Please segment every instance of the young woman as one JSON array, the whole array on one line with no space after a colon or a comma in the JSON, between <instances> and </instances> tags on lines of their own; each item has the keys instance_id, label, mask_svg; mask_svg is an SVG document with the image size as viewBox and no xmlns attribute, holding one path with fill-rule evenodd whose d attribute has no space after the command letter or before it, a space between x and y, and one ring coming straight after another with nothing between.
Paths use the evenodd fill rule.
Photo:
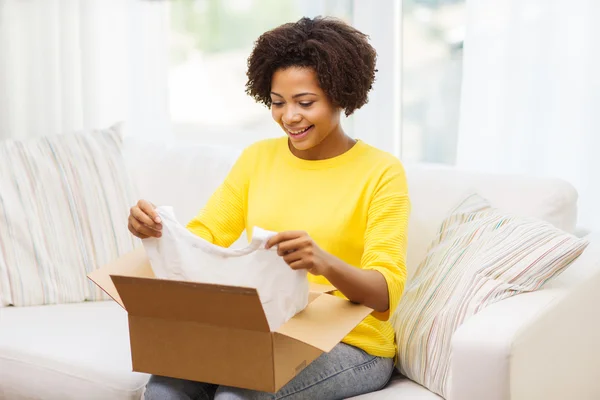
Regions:
<instances>
[{"instance_id":1,"label":"young woman","mask_svg":"<svg viewBox=\"0 0 600 400\"><path fill-rule=\"evenodd\" d=\"M248 61L246 93L271 109L272 116L285 132L285 137L261 141L245 149L222 184L199 213L188 225L189 230L206 240L224 247L230 246L246 228L250 237L255 226L279 233L268 242L292 269L307 269L311 281L336 286L337 295L372 308L374 312L362 322L336 347L313 362L277 393L273 394L152 375L147 387L145 399L317 399L321 400L346 398L382 389L392 374L396 349L393 329L388 321L400 298L406 278L405 263L407 225L410 206L404 170L399 160L387 153L347 136L340 125L340 112L349 115L365 104L374 79L376 54L365 35L341 21L328 18L303 18L297 22L285 24L260 36ZM134 235L141 238L161 236L161 223L151 203L141 199L131 210L128 227Z\"/></svg>"}]
</instances>

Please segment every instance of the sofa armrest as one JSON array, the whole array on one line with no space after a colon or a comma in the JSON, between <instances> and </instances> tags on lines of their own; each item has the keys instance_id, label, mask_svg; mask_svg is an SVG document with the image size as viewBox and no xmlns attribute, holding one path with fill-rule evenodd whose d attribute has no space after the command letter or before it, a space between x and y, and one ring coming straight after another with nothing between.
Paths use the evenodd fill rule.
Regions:
<instances>
[{"instance_id":1,"label":"sofa armrest","mask_svg":"<svg viewBox=\"0 0 600 400\"><path fill-rule=\"evenodd\" d=\"M600 399L600 256L600 242L596 234L588 248L571 266L543 290L516 296L492 305L473 317L458 329L452 340L452 350L450 400L555 400L572 399L585 400Z\"/></svg>"}]
</instances>

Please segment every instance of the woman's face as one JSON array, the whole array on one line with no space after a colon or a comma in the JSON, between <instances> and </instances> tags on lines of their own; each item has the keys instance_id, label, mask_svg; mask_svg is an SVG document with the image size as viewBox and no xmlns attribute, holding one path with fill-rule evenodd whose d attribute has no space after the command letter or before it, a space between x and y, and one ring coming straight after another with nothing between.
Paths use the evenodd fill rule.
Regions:
<instances>
[{"instance_id":1,"label":"woman's face","mask_svg":"<svg viewBox=\"0 0 600 400\"><path fill-rule=\"evenodd\" d=\"M303 151L314 148L320 144L333 133L337 134L342 133L340 126L340 115L341 109L334 107L327 96L319 86L316 73L312 68L289 67L285 69L279 69L273 75L271 86L271 97L272 103L271 110L273 119L283 128L295 149Z\"/></svg>"}]
</instances>

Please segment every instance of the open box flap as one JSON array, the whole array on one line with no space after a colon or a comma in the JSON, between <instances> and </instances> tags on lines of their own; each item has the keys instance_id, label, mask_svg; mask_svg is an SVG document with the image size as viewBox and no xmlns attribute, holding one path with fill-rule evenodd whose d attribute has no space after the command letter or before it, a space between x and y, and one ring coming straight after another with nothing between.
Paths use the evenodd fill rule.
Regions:
<instances>
[{"instance_id":1,"label":"open box flap","mask_svg":"<svg viewBox=\"0 0 600 400\"><path fill-rule=\"evenodd\" d=\"M150 278L154 276L149 260L142 246L133 251L122 256L116 260L88 274L88 278L91 280L105 292L114 300L124 308L125 307L110 277L111 273L126 276L134 276Z\"/></svg>"},{"instance_id":2,"label":"open box flap","mask_svg":"<svg viewBox=\"0 0 600 400\"><path fill-rule=\"evenodd\" d=\"M208 325L265 332L270 332L266 317L256 289L191 282L127 276L111 275L112 279L125 308L130 315L161 318L171 320L193 321Z\"/></svg>"},{"instance_id":3,"label":"open box flap","mask_svg":"<svg viewBox=\"0 0 600 400\"><path fill-rule=\"evenodd\" d=\"M318 284L318 283L309 282L309 303L310 303L322 295L327 293L331 293L338 289L331 285Z\"/></svg>"},{"instance_id":4,"label":"open box flap","mask_svg":"<svg viewBox=\"0 0 600 400\"><path fill-rule=\"evenodd\" d=\"M299 340L325 352L329 352L336 345L357 325L374 310L362 305L354 304L345 299L330 295L321 295L313 301L301 312L278 329L277 333Z\"/></svg>"},{"instance_id":5,"label":"open box flap","mask_svg":"<svg viewBox=\"0 0 600 400\"><path fill-rule=\"evenodd\" d=\"M322 294L323 293L331 293L337 290L333 285L322 284L311 282L309 282L309 288L310 292L318 293Z\"/></svg>"}]
</instances>

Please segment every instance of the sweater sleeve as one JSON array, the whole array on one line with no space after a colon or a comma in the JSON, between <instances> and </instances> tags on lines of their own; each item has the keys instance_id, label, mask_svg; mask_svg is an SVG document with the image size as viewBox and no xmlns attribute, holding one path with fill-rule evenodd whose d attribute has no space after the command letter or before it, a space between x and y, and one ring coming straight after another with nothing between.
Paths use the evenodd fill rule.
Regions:
<instances>
[{"instance_id":1,"label":"sweater sleeve","mask_svg":"<svg viewBox=\"0 0 600 400\"><path fill-rule=\"evenodd\" d=\"M387 321L396 308L403 292L406 280L406 259L408 222L411 207L408 192L405 174L401 164L396 165L385 173L378 185L371 200L368 211L364 242L364 249L361 261L361 268L379 271L383 275L387 283L389 298L389 308L385 313L373 312L372 315L379 320Z\"/></svg>"},{"instance_id":2,"label":"sweater sleeve","mask_svg":"<svg viewBox=\"0 0 600 400\"><path fill-rule=\"evenodd\" d=\"M250 148L244 150L231 169L223 182L212 195L205 206L200 211L187 225L188 230L207 241L222 247L228 247L238 239L244 230L247 212L247 198L249 179L253 162Z\"/></svg>"}]
</instances>

